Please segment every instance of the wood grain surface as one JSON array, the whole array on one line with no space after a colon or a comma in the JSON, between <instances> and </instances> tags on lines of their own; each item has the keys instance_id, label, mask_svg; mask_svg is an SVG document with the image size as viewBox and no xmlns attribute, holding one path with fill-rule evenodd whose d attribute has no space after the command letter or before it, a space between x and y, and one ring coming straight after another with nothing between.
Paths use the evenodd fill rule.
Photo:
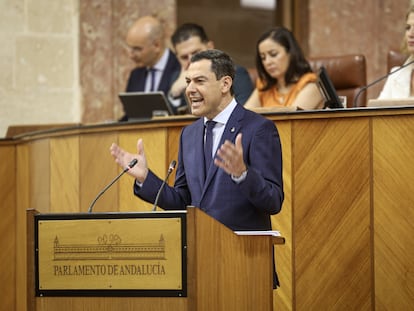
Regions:
<instances>
[{"instance_id":1,"label":"wood grain surface","mask_svg":"<svg viewBox=\"0 0 414 311\"><path fill-rule=\"evenodd\" d=\"M412 310L414 301L413 244L414 226L413 216L414 186L411 181L414 174L414 109L390 108L277 114L265 116L275 122L282 140L285 200L281 213L272 217L274 230L280 230L286 241L285 245L276 247L276 263L282 286L273 292L273 310ZM12 310L26 310L26 209L34 208L42 212L84 212L92 199L120 170L110 157L108 149L113 140L131 151L135 151L137 137L144 137L146 153L151 155L151 165L156 173L163 177L171 160L176 158L179 135L182 127L191 122L192 118L175 118L171 120L132 124L96 125L30 134L15 139L0 142L1 171L0 188L4 217L0 222L4 238L0 239L2 249L12 250L0 259L8 264L0 265L0 290L7 293ZM138 200L132 193L132 180L126 175L96 205L96 211L131 211L148 210L151 206ZM64 311L61 306L67 304L68 311L78 298L65 300L61 305L56 298L44 298ZM87 311L98 305L104 311L106 299L92 299ZM180 310L182 302L178 299L170 299L170 310ZM122 309L131 309L131 302L126 298ZM154 298L147 298L148 305Z\"/></svg>"}]
</instances>

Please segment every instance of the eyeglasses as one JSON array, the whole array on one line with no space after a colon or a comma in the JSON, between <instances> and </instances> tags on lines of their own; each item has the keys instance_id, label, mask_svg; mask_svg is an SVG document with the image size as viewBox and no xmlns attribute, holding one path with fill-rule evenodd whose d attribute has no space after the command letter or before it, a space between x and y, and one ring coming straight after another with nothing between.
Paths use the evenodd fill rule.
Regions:
<instances>
[{"instance_id":1,"label":"eyeglasses","mask_svg":"<svg viewBox=\"0 0 414 311\"><path fill-rule=\"evenodd\" d=\"M122 43L122 48L126 50L127 52L132 53L134 54L139 53L143 50L143 47L139 46L130 46L125 42Z\"/></svg>"}]
</instances>

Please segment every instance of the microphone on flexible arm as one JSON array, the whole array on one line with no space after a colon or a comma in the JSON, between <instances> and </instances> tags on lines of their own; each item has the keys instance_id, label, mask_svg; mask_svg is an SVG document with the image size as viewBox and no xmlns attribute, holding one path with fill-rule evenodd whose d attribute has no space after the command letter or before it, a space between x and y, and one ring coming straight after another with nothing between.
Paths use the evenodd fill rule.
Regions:
<instances>
[{"instance_id":1,"label":"microphone on flexible arm","mask_svg":"<svg viewBox=\"0 0 414 311\"><path fill-rule=\"evenodd\" d=\"M91 213L94 206L97 201L113 184L124 174L132 168L138 163L138 160L134 158L120 174L109 183L95 198L91 204L88 209L88 213Z\"/></svg>"},{"instance_id":2,"label":"microphone on flexible arm","mask_svg":"<svg viewBox=\"0 0 414 311\"><path fill-rule=\"evenodd\" d=\"M170 175L173 171L174 170L176 165L176 161L174 160L172 160L169 166L166 177L160 187L157 193L154 203L152 211L155 211L157 207L158 200L163 188L167 182L168 179Z\"/></svg>"},{"instance_id":3,"label":"microphone on flexible arm","mask_svg":"<svg viewBox=\"0 0 414 311\"><path fill-rule=\"evenodd\" d=\"M354 99L353 106L354 108L357 107L357 103L359 95L370 87L381 81L386 78L404 68L414 63L414 60L413 60L409 62L405 64L404 64L398 68L393 71L390 72L376 80L365 86L361 88L357 94Z\"/></svg>"}]
</instances>

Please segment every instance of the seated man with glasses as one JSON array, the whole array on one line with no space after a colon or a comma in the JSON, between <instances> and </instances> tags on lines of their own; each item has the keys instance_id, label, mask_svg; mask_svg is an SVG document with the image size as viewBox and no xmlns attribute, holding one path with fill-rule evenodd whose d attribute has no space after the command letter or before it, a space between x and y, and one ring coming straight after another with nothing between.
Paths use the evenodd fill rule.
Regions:
<instances>
[{"instance_id":1,"label":"seated man with glasses","mask_svg":"<svg viewBox=\"0 0 414 311\"><path fill-rule=\"evenodd\" d=\"M165 36L163 26L157 18L150 16L144 16L139 19L132 25L127 34L126 40L129 50L129 57L136 63L136 67L130 74L127 85L126 92L141 92L162 91L167 95L172 83L171 78L172 73L180 69L180 65L176 57L172 51L166 47ZM125 115L119 121L127 121L129 117Z\"/></svg>"}]
</instances>

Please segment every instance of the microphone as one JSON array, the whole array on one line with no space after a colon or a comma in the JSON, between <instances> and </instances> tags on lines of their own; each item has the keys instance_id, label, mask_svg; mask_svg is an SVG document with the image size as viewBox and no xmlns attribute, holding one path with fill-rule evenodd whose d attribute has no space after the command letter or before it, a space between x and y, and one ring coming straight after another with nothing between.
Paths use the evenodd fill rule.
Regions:
<instances>
[{"instance_id":1,"label":"microphone","mask_svg":"<svg viewBox=\"0 0 414 311\"><path fill-rule=\"evenodd\" d=\"M157 193L154 203L152 211L155 211L157 207L158 200L163 188L167 182L168 179L170 175L173 171L174 170L176 165L176 161L174 160L172 160L169 166L166 177L160 187Z\"/></svg>"},{"instance_id":2,"label":"microphone","mask_svg":"<svg viewBox=\"0 0 414 311\"><path fill-rule=\"evenodd\" d=\"M390 72L376 80L365 86L361 88L357 94L354 99L353 106L353 107L357 107L357 103L359 95L370 87L381 81L386 78L404 68L414 63L414 60L411 61L401 66L395 70Z\"/></svg>"},{"instance_id":3,"label":"microphone","mask_svg":"<svg viewBox=\"0 0 414 311\"><path fill-rule=\"evenodd\" d=\"M97 201L113 184L124 174L132 168L138 163L138 160L134 158L121 173L108 184L96 197L91 204L88 209L88 213L91 213L94 206Z\"/></svg>"}]
</instances>

